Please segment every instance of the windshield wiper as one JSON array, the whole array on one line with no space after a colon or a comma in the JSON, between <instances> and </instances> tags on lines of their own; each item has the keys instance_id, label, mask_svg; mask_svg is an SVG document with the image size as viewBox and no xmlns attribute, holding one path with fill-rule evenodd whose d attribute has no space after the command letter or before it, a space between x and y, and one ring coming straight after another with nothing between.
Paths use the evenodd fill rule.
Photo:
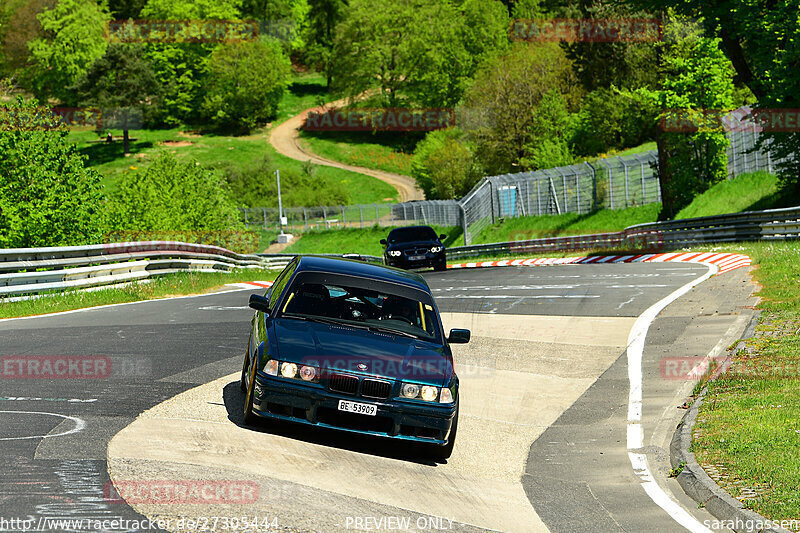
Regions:
<instances>
[{"instance_id":1,"label":"windshield wiper","mask_svg":"<svg viewBox=\"0 0 800 533\"><path fill-rule=\"evenodd\" d=\"M338 326L351 327L357 329L369 329L368 326L357 324L353 324L350 322L328 317L305 315L300 315L288 313L283 315L288 318L296 319Z\"/></svg>"},{"instance_id":2,"label":"windshield wiper","mask_svg":"<svg viewBox=\"0 0 800 533\"><path fill-rule=\"evenodd\" d=\"M424 337L407 332L391 328L384 327L372 325L368 326L368 328L373 331L394 334L412 338L422 338Z\"/></svg>"}]
</instances>

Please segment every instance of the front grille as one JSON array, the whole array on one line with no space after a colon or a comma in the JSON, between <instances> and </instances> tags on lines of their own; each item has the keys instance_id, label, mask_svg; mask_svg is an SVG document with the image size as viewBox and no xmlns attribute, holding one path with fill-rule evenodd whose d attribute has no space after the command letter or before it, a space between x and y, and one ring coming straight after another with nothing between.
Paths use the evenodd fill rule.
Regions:
<instances>
[{"instance_id":1,"label":"front grille","mask_svg":"<svg viewBox=\"0 0 800 533\"><path fill-rule=\"evenodd\" d=\"M365 379L362 381L361 396L370 398L383 399L388 398L391 393L391 383L372 379Z\"/></svg>"},{"instance_id":2,"label":"front grille","mask_svg":"<svg viewBox=\"0 0 800 533\"><path fill-rule=\"evenodd\" d=\"M352 376L340 374L330 374L328 380L328 387L330 391L348 394L355 395L358 389L358 378Z\"/></svg>"},{"instance_id":3,"label":"front grille","mask_svg":"<svg viewBox=\"0 0 800 533\"><path fill-rule=\"evenodd\" d=\"M430 249L426 247L423 247L419 248L414 248L406 249L404 253L408 256L417 255L425 255L429 250Z\"/></svg>"}]
</instances>

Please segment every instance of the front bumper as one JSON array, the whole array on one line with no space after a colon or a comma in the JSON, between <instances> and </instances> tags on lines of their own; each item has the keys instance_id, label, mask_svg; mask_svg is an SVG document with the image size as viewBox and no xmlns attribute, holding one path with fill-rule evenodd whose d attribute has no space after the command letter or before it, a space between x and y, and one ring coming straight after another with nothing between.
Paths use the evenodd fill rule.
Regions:
<instances>
[{"instance_id":1,"label":"front bumper","mask_svg":"<svg viewBox=\"0 0 800 533\"><path fill-rule=\"evenodd\" d=\"M443 445L448 443L456 407L437 404L427 405L393 399L377 400L332 392L322 386L295 382L288 379L264 375L260 373L256 375L256 392L254 396L253 412L259 417L293 422L306 425L395 439ZM377 405L377 414L373 416L342 412L338 410L339 399Z\"/></svg>"},{"instance_id":2,"label":"front bumper","mask_svg":"<svg viewBox=\"0 0 800 533\"><path fill-rule=\"evenodd\" d=\"M387 265L406 269L413 268L434 267L446 263L446 256L444 252L433 253L429 253L425 254L423 259L411 260L405 253L395 257L389 256L385 256L385 261Z\"/></svg>"}]
</instances>

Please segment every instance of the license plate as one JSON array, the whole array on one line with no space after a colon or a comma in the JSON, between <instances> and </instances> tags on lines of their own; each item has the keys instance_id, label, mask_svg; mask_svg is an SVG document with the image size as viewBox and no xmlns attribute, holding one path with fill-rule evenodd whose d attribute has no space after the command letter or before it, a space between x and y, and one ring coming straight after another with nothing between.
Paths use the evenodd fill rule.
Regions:
<instances>
[{"instance_id":1,"label":"license plate","mask_svg":"<svg viewBox=\"0 0 800 533\"><path fill-rule=\"evenodd\" d=\"M423 255L417 255L413 256L410 256L409 259L411 261L420 261L425 259L425 256Z\"/></svg>"},{"instance_id":2,"label":"license plate","mask_svg":"<svg viewBox=\"0 0 800 533\"><path fill-rule=\"evenodd\" d=\"M373 404L367 404L348 401L344 400L340 400L337 408L341 411L372 416L375 416L377 412L377 406Z\"/></svg>"}]
</instances>

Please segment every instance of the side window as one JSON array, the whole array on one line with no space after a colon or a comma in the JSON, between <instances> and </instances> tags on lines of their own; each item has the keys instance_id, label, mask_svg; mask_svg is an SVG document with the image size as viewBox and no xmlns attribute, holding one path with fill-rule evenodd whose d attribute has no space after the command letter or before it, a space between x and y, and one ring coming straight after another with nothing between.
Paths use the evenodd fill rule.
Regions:
<instances>
[{"instance_id":1,"label":"side window","mask_svg":"<svg viewBox=\"0 0 800 533\"><path fill-rule=\"evenodd\" d=\"M296 260L291 263L286 268L271 287L269 295L270 308L274 310L278 300L286 285L291 278L297 266L297 262Z\"/></svg>"}]
</instances>

